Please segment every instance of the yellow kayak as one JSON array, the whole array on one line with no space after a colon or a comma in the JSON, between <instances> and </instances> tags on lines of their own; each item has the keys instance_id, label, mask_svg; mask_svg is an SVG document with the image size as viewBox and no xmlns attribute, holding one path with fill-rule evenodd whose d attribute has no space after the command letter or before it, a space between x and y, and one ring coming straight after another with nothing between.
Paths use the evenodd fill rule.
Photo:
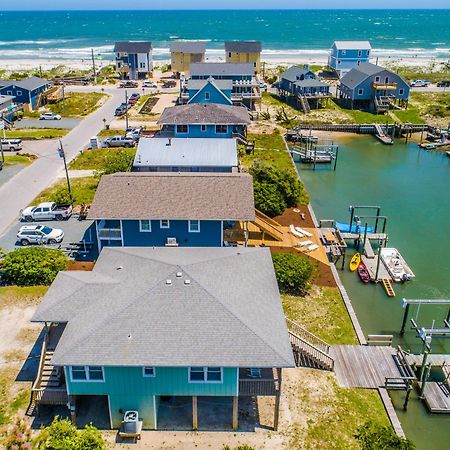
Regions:
<instances>
[{"instance_id":1,"label":"yellow kayak","mask_svg":"<svg viewBox=\"0 0 450 450\"><path fill-rule=\"evenodd\" d=\"M351 272L355 271L358 267L361 261L361 257L360 253L357 252L352 258L350 261L349 268Z\"/></svg>"}]
</instances>

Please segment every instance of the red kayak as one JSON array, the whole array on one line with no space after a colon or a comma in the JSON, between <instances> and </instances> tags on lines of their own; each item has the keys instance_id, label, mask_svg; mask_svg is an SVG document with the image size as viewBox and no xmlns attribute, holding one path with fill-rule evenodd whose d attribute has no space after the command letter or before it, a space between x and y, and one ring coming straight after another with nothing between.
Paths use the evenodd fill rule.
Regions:
<instances>
[{"instance_id":1,"label":"red kayak","mask_svg":"<svg viewBox=\"0 0 450 450\"><path fill-rule=\"evenodd\" d=\"M362 282L366 284L369 283L370 279L370 275L364 263L362 262L361 261L357 269L358 274Z\"/></svg>"}]
</instances>

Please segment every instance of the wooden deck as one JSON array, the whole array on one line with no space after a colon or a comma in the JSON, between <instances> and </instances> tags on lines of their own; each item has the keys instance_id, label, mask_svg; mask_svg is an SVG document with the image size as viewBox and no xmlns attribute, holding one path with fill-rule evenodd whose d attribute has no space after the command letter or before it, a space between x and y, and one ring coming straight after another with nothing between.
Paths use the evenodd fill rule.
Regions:
<instances>
[{"instance_id":1,"label":"wooden deck","mask_svg":"<svg viewBox=\"0 0 450 450\"><path fill-rule=\"evenodd\" d=\"M397 436L405 438L406 437L391 400L387 390L384 388L378 388L378 391L392 426Z\"/></svg>"},{"instance_id":2,"label":"wooden deck","mask_svg":"<svg viewBox=\"0 0 450 450\"><path fill-rule=\"evenodd\" d=\"M335 363L334 367L338 383L341 387L358 388L365 388L376 389L380 387L384 387L386 377L402 377L394 358L396 351L392 347L380 346L335 345L331 347L331 356L333 356Z\"/></svg>"},{"instance_id":3,"label":"wooden deck","mask_svg":"<svg viewBox=\"0 0 450 450\"><path fill-rule=\"evenodd\" d=\"M449 389L443 382L439 382L427 381L425 385L424 392L423 394L425 403L430 411L430 412L435 413L443 413L450 414L450 393Z\"/></svg>"}]
</instances>

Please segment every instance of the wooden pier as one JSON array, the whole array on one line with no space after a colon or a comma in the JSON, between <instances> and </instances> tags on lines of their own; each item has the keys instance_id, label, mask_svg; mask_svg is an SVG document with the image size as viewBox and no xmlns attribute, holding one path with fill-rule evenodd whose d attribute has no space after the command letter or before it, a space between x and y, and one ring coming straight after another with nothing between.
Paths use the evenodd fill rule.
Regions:
<instances>
[{"instance_id":1,"label":"wooden pier","mask_svg":"<svg viewBox=\"0 0 450 450\"><path fill-rule=\"evenodd\" d=\"M423 393L423 399L426 405L432 414L433 413L450 414L450 390L448 386L443 382L427 381L424 388Z\"/></svg>"}]
</instances>

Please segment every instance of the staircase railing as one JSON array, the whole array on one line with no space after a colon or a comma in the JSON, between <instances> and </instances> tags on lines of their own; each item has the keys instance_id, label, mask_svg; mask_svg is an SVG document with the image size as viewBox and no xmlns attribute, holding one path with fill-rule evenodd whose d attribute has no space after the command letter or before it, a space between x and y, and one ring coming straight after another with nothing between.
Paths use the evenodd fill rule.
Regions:
<instances>
[{"instance_id":1,"label":"staircase railing","mask_svg":"<svg viewBox=\"0 0 450 450\"><path fill-rule=\"evenodd\" d=\"M303 327L295 322L287 318L288 330L299 337L304 339L322 351L328 354L329 353L330 345L320 338L307 330Z\"/></svg>"},{"instance_id":2,"label":"staircase railing","mask_svg":"<svg viewBox=\"0 0 450 450\"><path fill-rule=\"evenodd\" d=\"M45 357L47 349L47 345L49 336L47 331L43 341L41 350L39 363L37 375L31 389L31 394L30 405L38 401L42 395L42 391L43 391L40 387L43 371L45 363Z\"/></svg>"}]
</instances>

